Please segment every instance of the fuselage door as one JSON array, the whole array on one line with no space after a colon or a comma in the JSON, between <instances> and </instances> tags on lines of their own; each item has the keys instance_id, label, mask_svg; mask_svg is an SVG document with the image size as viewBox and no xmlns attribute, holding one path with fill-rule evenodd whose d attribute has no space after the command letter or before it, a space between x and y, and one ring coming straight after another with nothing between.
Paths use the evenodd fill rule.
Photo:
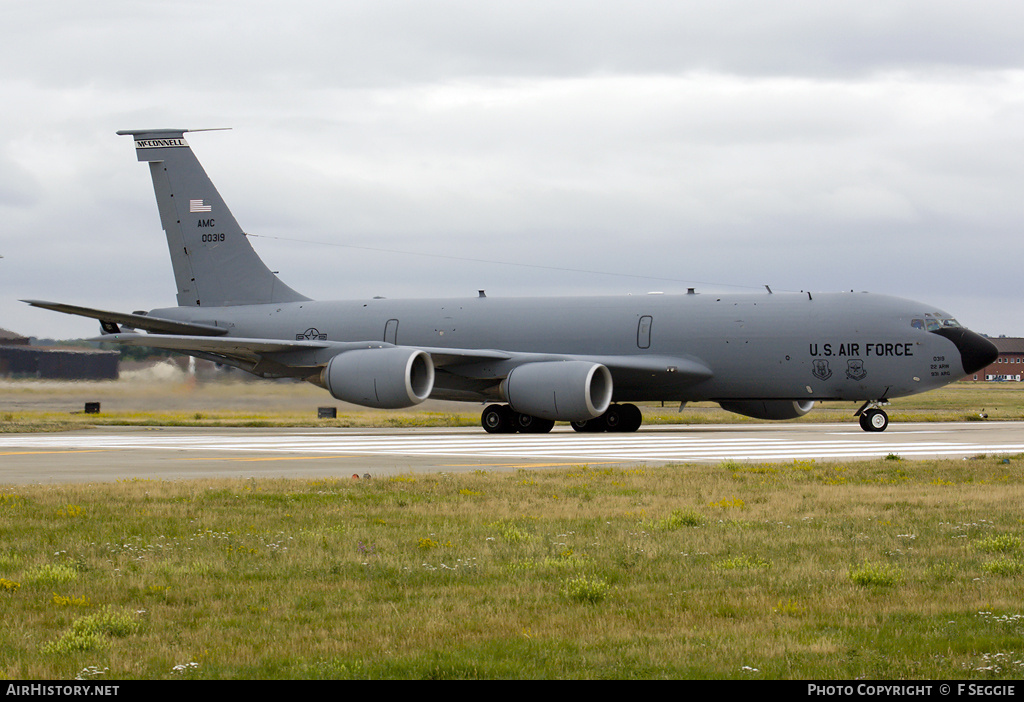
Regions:
<instances>
[{"instance_id":1,"label":"fuselage door","mask_svg":"<svg viewBox=\"0 0 1024 702\"><path fill-rule=\"evenodd\" d=\"M639 349L649 349L651 342L652 316L642 316L639 321L637 333L637 344Z\"/></svg>"},{"instance_id":2,"label":"fuselage door","mask_svg":"<svg viewBox=\"0 0 1024 702\"><path fill-rule=\"evenodd\" d=\"M384 334L384 342L397 345L397 332L399 320L395 319L391 319L386 322Z\"/></svg>"}]
</instances>

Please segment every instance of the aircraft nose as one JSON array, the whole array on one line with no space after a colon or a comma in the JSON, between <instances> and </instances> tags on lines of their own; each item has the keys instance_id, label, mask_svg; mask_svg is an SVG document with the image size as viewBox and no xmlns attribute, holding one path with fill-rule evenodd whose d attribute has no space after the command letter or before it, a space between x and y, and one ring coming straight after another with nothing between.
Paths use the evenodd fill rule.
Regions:
<instances>
[{"instance_id":1,"label":"aircraft nose","mask_svg":"<svg viewBox=\"0 0 1024 702\"><path fill-rule=\"evenodd\" d=\"M994 362L998 356L998 350L992 342L984 337L963 327L941 329L937 333L953 342L959 350L964 371L968 375L972 374Z\"/></svg>"}]
</instances>

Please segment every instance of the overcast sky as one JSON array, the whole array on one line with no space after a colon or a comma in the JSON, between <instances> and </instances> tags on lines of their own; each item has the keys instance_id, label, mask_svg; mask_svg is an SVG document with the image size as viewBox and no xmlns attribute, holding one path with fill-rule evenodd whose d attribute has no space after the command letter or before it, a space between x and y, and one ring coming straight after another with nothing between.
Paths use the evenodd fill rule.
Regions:
<instances>
[{"instance_id":1,"label":"overcast sky","mask_svg":"<svg viewBox=\"0 0 1024 702\"><path fill-rule=\"evenodd\" d=\"M872 1L849 3L750 0L586 2L380 0L276 1L35 0L0 4L0 326L25 335L65 338L97 334L96 322L27 307L18 299L35 298L124 311L173 306L176 292L148 172L118 129L231 127L233 131L190 134L186 137L263 259L292 287L313 298L474 296L483 287L490 296L756 290L866 290L908 297L948 311L980 333L1023 336L1024 206L1024 2Z\"/></svg>"}]
</instances>

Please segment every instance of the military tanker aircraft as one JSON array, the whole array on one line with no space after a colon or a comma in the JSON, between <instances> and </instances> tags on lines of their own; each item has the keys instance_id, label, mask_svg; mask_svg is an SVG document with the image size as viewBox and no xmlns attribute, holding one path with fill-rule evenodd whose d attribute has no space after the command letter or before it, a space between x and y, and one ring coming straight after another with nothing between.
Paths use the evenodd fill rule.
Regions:
<instances>
[{"instance_id":1,"label":"military tanker aircraft","mask_svg":"<svg viewBox=\"0 0 1024 702\"><path fill-rule=\"evenodd\" d=\"M952 315L920 302L869 293L698 293L621 296L505 298L487 296L484 291L460 299L314 301L285 284L259 258L184 137L186 128L117 131L133 138L138 161L148 162L177 287L177 306L144 312L124 313L30 299L29 305L100 320L103 341L171 350L239 368L259 376L301 378L326 389L335 399L373 408L404 408L431 398L486 403L480 422L490 433L549 432L556 421L568 421L578 431L637 431L643 420L635 403L712 401L731 412L762 419L783 420L804 416L820 401L859 401L855 414L866 431L884 431L889 421L882 407L892 399L938 388L987 366L998 354L992 342L960 325Z\"/></svg>"}]
</instances>

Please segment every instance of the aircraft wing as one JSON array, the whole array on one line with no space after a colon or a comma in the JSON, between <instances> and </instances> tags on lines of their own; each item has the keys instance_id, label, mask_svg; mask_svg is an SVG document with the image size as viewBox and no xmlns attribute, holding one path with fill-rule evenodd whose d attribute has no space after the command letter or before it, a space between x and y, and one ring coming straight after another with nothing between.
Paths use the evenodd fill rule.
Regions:
<instances>
[{"instance_id":1,"label":"aircraft wing","mask_svg":"<svg viewBox=\"0 0 1024 702\"><path fill-rule=\"evenodd\" d=\"M674 374L679 378L694 382L712 377L713 373L705 364L694 358L658 355L596 355L532 353L496 350L461 349L417 347L430 354L436 366L443 367L454 374L468 377L499 379L505 377L512 368L528 363L558 361L584 361L606 365L615 378L630 376L649 376L661 374Z\"/></svg>"},{"instance_id":2,"label":"aircraft wing","mask_svg":"<svg viewBox=\"0 0 1024 702\"><path fill-rule=\"evenodd\" d=\"M378 341L345 342L298 340L232 337L219 338L206 336L126 333L117 333L94 338L89 341L156 348L181 351L198 351L251 358L268 354L327 350L323 360L347 350L392 347L390 343ZM513 358L512 354L500 351L419 347L412 347L428 352L437 366L483 361L506 360Z\"/></svg>"},{"instance_id":3,"label":"aircraft wing","mask_svg":"<svg viewBox=\"0 0 1024 702\"><path fill-rule=\"evenodd\" d=\"M697 359L684 357L655 355L641 356L634 356L578 356L578 360L590 360L607 366L615 378L618 374L637 374L641 375L674 374L691 381L705 380L712 377L713 373L706 365Z\"/></svg>"},{"instance_id":4,"label":"aircraft wing","mask_svg":"<svg viewBox=\"0 0 1024 702\"><path fill-rule=\"evenodd\" d=\"M248 358L255 358L265 354L288 352L318 350L336 346L346 345L323 341L261 339L257 338L225 337L221 338L202 336L128 333L117 333L94 338L88 341L104 343L116 343L129 346L141 346L178 351L199 351Z\"/></svg>"},{"instance_id":5,"label":"aircraft wing","mask_svg":"<svg viewBox=\"0 0 1024 702\"><path fill-rule=\"evenodd\" d=\"M298 339L300 340L206 336L175 334L112 333L89 340L95 342L147 347L175 351L238 367L253 373L276 376L307 377L318 372L331 357L350 350L393 347L389 343L378 341L344 342ZM501 351L435 348L423 348L430 353L435 366L455 365L509 360L513 355Z\"/></svg>"},{"instance_id":6,"label":"aircraft wing","mask_svg":"<svg viewBox=\"0 0 1024 702\"><path fill-rule=\"evenodd\" d=\"M239 368L258 375L277 377L307 377L316 373L333 356L348 350L386 346L381 342L342 342L232 337L219 337L167 334L114 333L91 339L95 342L147 347L175 351Z\"/></svg>"},{"instance_id":7,"label":"aircraft wing","mask_svg":"<svg viewBox=\"0 0 1024 702\"><path fill-rule=\"evenodd\" d=\"M92 341L157 348L181 352L238 367L253 373L278 376L307 377L316 373L333 357L350 350L393 347L389 343L377 341L343 342L302 339L298 340L169 334L115 333L96 338ZM641 356L629 355L618 356L528 353L493 349L468 349L437 347L412 347L429 354L435 366L450 375L478 381L498 381L506 377L514 367L530 363L558 361L584 361L606 365L618 386L658 378L682 384L691 384L712 377L712 371L697 359L672 356L650 355Z\"/></svg>"}]
</instances>

